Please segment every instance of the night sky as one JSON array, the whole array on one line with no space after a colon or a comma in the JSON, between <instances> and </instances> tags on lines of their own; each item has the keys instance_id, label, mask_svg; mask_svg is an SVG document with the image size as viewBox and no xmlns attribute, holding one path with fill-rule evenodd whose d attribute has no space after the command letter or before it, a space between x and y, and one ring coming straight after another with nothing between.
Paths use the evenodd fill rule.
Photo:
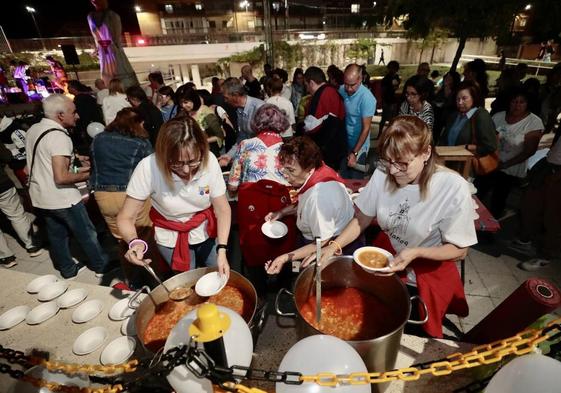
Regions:
<instances>
[{"instance_id":1,"label":"night sky","mask_svg":"<svg viewBox=\"0 0 561 393\"><path fill-rule=\"evenodd\" d=\"M44 37L63 36L73 36L90 35L85 16L94 9L89 0L2 0L2 7L0 11L0 24L8 38L28 38L37 37L37 33L30 14L25 9L25 5L37 9L35 14L41 33ZM134 0L109 0L109 7L121 15L123 30L136 34L139 30L134 13Z\"/></svg>"}]
</instances>

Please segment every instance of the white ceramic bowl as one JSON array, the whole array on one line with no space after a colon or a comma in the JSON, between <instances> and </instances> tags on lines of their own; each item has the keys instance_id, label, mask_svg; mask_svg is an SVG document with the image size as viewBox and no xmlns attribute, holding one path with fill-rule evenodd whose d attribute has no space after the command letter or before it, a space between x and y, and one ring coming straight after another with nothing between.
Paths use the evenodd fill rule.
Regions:
<instances>
[{"instance_id":1,"label":"white ceramic bowl","mask_svg":"<svg viewBox=\"0 0 561 393\"><path fill-rule=\"evenodd\" d=\"M74 310L72 314L72 321L75 323L84 323L94 318L102 311L103 307L103 302L97 299L87 301Z\"/></svg>"},{"instance_id":2,"label":"white ceramic bowl","mask_svg":"<svg viewBox=\"0 0 561 393\"><path fill-rule=\"evenodd\" d=\"M353 254L353 258L355 262L365 270L371 272L386 272L389 270L389 266L381 268L375 268L368 265L363 264L357 257L363 252L370 251L374 251L379 253L387 257L388 261L388 266L393 258L393 255L389 252L383 249L378 247L366 246L367 247L362 247L356 250Z\"/></svg>"},{"instance_id":3,"label":"white ceramic bowl","mask_svg":"<svg viewBox=\"0 0 561 393\"><path fill-rule=\"evenodd\" d=\"M212 296L216 294L222 290L228 281L226 276L221 277L219 273L215 271L206 274L200 278L197 282L195 286L195 291L199 296L206 297Z\"/></svg>"},{"instance_id":4,"label":"white ceramic bowl","mask_svg":"<svg viewBox=\"0 0 561 393\"><path fill-rule=\"evenodd\" d=\"M288 227L283 222L279 221L266 221L261 228L262 231L267 237L275 239L284 237L288 231Z\"/></svg>"},{"instance_id":5,"label":"white ceramic bowl","mask_svg":"<svg viewBox=\"0 0 561 393\"><path fill-rule=\"evenodd\" d=\"M47 320L57 314L59 308L56 302L50 302L44 303L39 305L34 308L27 314L26 318L26 322L31 325L39 324Z\"/></svg>"},{"instance_id":6,"label":"white ceramic bowl","mask_svg":"<svg viewBox=\"0 0 561 393\"><path fill-rule=\"evenodd\" d=\"M136 320L136 314L134 314L129 317L123 320L121 326L121 333L125 336L136 336L136 328L135 324Z\"/></svg>"},{"instance_id":7,"label":"white ceramic bowl","mask_svg":"<svg viewBox=\"0 0 561 393\"><path fill-rule=\"evenodd\" d=\"M50 284L55 282L59 280L58 279L55 275L49 274L50 275L45 275L38 277L33 280L27 285L26 290L29 293L38 293L41 289L41 288L47 284Z\"/></svg>"},{"instance_id":8,"label":"white ceramic bowl","mask_svg":"<svg viewBox=\"0 0 561 393\"><path fill-rule=\"evenodd\" d=\"M87 289L81 288L77 288L69 291L64 294L57 299L57 303L60 308L68 308L76 305L83 301L87 297L88 293Z\"/></svg>"},{"instance_id":9,"label":"white ceramic bowl","mask_svg":"<svg viewBox=\"0 0 561 393\"><path fill-rule=\"evenodd\" d=\"M41 289L38 294L38 301L49 301L54 299L61 295L68 289L69 283L65 281L58 281L53 283L45 285Z\"/></svg>"},{"instance_id":10,"label":"white ceramic bowl","mask_svg":"<svg viewBox=\"0 0 561 393\"><path fill-rule=\"evenodd\" d=\"M122 336L115 339L110 342L104 349L101 354L100 359L101 364L105 365L114 364L119 364L124 362L128 360L132 355L136 347L136 342L134 338L126 336Z\"/></svg>"},{"instance_id":11,"label":"white ceramic bowl","mask_svg":"<svg viewBox=\"0 0 561 393\"><path fill-rule=\"evenodd\" d=\"M21 306L16 306L5 312L0 316L0 330L6 330L11 328L17 325L23 321L31 309L29 306L23 305Z\"/></svg>"},{"instance_id":12,"label":"white ceramic bowl","mask_svg":"<svg viewBox=\"0 0 561 393\"><path fill-rule=\"evenodd\" d=\"M85 355L90 353L101 347L104 341L106 340L108 333L107 328L98 326L89 329L82 333L74 342L72 350L74 354L79 355Z\"/></svg>"},{"instance_id":13,"label":"white ceramic bowl","mask_svg":"<svg viewBox=\"0 0 561 393\"><path fill-rule=\"evenodd\" d=\"M129 307L128 304L130 299L128 297L123 299L122 299L115 303L111 308L108 314L109 318L115 321L120 321L125 319L133 314L135 310Z\"/></svg>"}]
</instances>

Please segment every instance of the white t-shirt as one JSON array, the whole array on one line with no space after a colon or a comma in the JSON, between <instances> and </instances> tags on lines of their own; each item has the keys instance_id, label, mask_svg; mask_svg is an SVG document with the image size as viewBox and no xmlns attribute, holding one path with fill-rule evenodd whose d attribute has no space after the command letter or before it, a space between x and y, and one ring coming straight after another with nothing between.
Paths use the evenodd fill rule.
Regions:
<instances>
[{"instance_id":1,"label":"white t-shirt","mask_svg":"<svg viewBox=\"0 0 561 393\"><path fill-rule=\"evenodd\" d=\"M108 96L109 95L109 91L107 88L98 91L96 97L97 95L97 102L100 107L103 103L104 98Z\"/></svg>"},{"instance_id":2,"label":"white t-shirt","mask_svg":"<svg viewBox=\"0 0 561 393\"><path fill-rule=\"evenodd\" d=\"M74 184L66 185L57 185L54 180L52 161L52 156L65 156L70 158L70 166L74 157L72 140L65 129L59 123L47 118L43 118L40 122L35 124L27 131L26 140L27 164L29 169L33 165L32 176L29 187L29 191L33 206L39 208L51 210L68 208L76 204L81 201L81 194ZM36 153L35 158L33 158L33 150L37 140L41 134L52 128L56 128L63 131L53 131L43 137L39 142ZM33 164L33 160L37 161Z\"/></svg>"},{"instance_id":3,"label":"white t-shirt","mask_svg":"<svg viewBox=\"0 0 561 393\"><path fill-rule=\"evenodd\" d=\"M139 162L129 182L127 189L127 195L138 200L146 200L150 198L154 208L168 220L186 222L195 214L211 206L211 200L225 194L226 188L220 167L216 158L210 151L206 168L201 168L191 181L186 184L182 179L172 173L175 188L170 188L157 166L155 154L150 155ZM166 247L174 248L177 240L177 232L161 228L155 226L155 238L157 243ZM189 241L191 245L198 244L206 240L208 236L206 229L207 223L206 221L189 232Z\"/></svg>"},{"instance_id":4,"label":"white t-shirt","mask_svg":"<svg viewBox=\"0 0 561 393\"><path fill-rule=\"evenodd\" d=\"M492 118L499 135L499 158L501 162L508 161L522 152L524 148L524 138L527 133L531 131L542 130L543 132L544 127L543 123L539 117L532 113L516 123L512 124L508 124L505 118L507 113L503 111L495 114ZM522 178L526 176L527 166L527 160L523 162L501 170L505 173L514 176Z\"/></svg>"},{"instance_id":5,"label":"white t-shirt","mask_svg":"<svg viewBox=\"0 0 561 393\"><path fill-rule=\"evenodd\" d=\"M299 196L297 211L297 226L306 240L312 240L316 237L320 237L322 241L329 239L340 234L354 216L354 209L350 197L342 183L336 181L320 182L307 190Z\"/></svg>"},{"instance_id":6,"label":"white t-shirt","mask_svg":"<svg viewBox=\"0 0 561 393\"><path fill-rule=\"evenodd\" d=\"M412 184L399 188L393 193L389 191L386 183L387 174L380 169L376 170L365 188L355 200L356 206L367 216L376 217L380 227L388 236L394 249L398 253L406 248L421 247L434 247L449 243L461 248L467 247L477 243L474 221L475 217L475 209L467 181L455 172L439 168L434 174L429 182L428 194L425 200L421 200L419 185ZM411 283L415 281L412 269L408 269L408 279Z\"/></svg>"},{"instance_id":7,"label":"white t-shirt","mask_svg":"<svg viewBox=\"0 0 561 393\"><path fill-rule=\"evenodd\" d=\"M109 125L115 118L117 114L121 109L131 107L130 103L127 100L127 96L120 93L114 95L110 95L106 96L103 100L102 109L106 125Z\"/></svg>"},{"instance_id":8,"label":"white t-shirt","mask_svg":"<svg viewBox=\"0 0 561 393\"><path fill-rule=\"evenodd\" d=\"M292 104L289 100L282 96L274 96L267 99L266 102L267 103L277 106L280 110L284 112L288 119L290 125L285 132L281 133L281 137L290 137L293 135L292 126L296 122L295 119L294 109Z\"/></svg>"}]
</instances>

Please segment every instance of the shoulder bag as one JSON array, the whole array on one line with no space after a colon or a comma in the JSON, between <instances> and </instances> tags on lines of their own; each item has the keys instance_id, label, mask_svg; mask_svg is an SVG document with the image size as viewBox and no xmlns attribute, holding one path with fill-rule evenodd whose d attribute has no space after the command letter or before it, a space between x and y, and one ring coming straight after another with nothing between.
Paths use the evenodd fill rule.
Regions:
<instances>
[{"instance_id":1,"label":"shoulder bag","mask_svg":"<svg viewBox=\"0 0 561 393\"><path fill-rule=\"evenodd\" d=\"M475 152L472 161L472 166L474 171L476 175L486 175L494 171L498 168L499 164L499 154L497 150L484 156L478 156ZM472 136L471 145L477 145L477 140L476 135L477 131L476 126L476 114L470 118L472 132Z\"/></svg>"}]
</instances>

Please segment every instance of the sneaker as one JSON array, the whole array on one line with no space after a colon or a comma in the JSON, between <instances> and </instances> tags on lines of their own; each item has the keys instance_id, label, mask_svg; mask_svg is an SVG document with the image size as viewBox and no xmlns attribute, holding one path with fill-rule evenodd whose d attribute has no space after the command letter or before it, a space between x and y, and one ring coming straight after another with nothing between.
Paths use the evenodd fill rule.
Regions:
<instances>
[{"instance_id":1,"label":"sneaker","mask_svg":"<svg viewBox=\"0 0 561 393\"><path fill-rule=\"evenodd\" d=\"M529 255L532 255L536 253L536 250L532 244L532 242L530 241L525 242L518 239L513 239L508 246L508 248L521 253Z\"/></svg>"},{"instance_id":2,"label":"sneaker","mask_svg":"<svg viewBox=\"0 0 561 393\"><path fill-rule=\"evenodd\" d=\"M95 277L100 278L101 278L108 274L117 270L121 266L116 266L111 263L109 263L102 271L96 272L95 273Z\"/></svg>"},{"instance_id":3,"label":"sneaker","mask_svg":"<svg viewBox=\"0 0 561 393\"><path fill-rule=\"evenodd\" d=\"M17 265L16 258L14 255L11 256L3 258L0 258L0 266L2 266L6 268L10 268L16 265Z\"/></svg>"},{"instance_id":4,"label":"sneaker","mask_svg":"<svg viewBox=\"0 0 561 393\"><path fill-rule=\"evenodd\" d=\"M31 247L26 249L27 252L30 257L36 257L42 254L44 250L41 248L37 246L33 246Z\"/></svg>"},{"instance_id":5,"label":"sneaker","mask_svg":"<svg viewBox=\"0 0 561 393\"><path fill-rule=\"evenodd\" d=\"M75 280L79 273L80 273L86 269L87 269L86 265L85 265L81 263L77 263L76 265L76 269L75 274L71 275L72 276L65 277L63 276L64 279L70 281Z\"/></svg>"},{"instance_id":6,"label":"sneaker","mask_svg":"<svg viewBox=\"0 0 561 393\"><path fill-rule=\"evenodd\" d=\"M530 260L520 263L518 267L523 270L528 271L535 271L540 269L549 265L551 261L544 259L539 258L535 258Z\"/></svg>"}]
</instances>

